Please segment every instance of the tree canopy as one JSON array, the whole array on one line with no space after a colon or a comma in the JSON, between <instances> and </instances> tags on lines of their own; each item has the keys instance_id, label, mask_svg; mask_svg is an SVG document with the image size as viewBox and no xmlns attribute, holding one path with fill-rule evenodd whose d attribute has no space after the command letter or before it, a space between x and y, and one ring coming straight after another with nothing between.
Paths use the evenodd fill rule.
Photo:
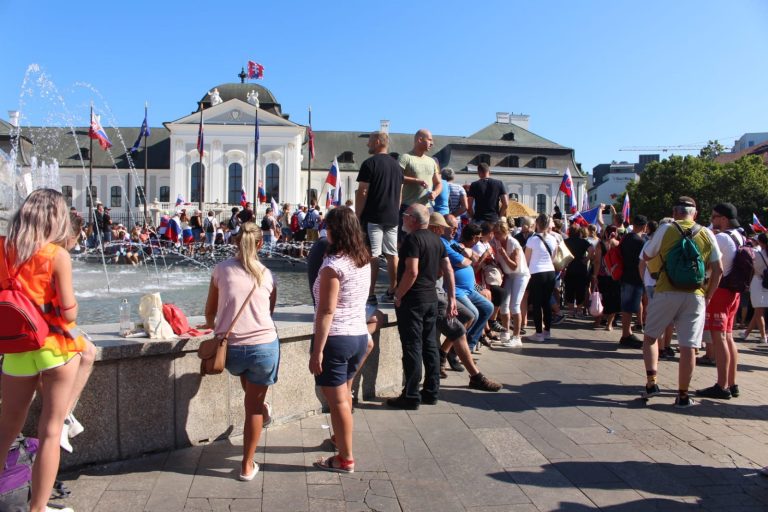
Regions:
<instances>
[{"instance_id":1,"label":"tree canopy","mask_svg":"<svg viewBox=\"0 0 768 512\"><path fill-rule=\"evenodd\" d=\"M638 182L630 183L627 188L631 200L632 214L642 214L656 220L670 215L673 204L679 196L686 195L696 200L700 223L708 224L712 206L723 201L733 203L737 208L742 225L751 224L753 211L763 220L768 209L768 167L759 156L751 155L730 163L721 164L705 156L672 156L667 159L649 164L641 175ZM623 199L621 195L616 206L619 212Z\"/></svg>"}]
</instances>

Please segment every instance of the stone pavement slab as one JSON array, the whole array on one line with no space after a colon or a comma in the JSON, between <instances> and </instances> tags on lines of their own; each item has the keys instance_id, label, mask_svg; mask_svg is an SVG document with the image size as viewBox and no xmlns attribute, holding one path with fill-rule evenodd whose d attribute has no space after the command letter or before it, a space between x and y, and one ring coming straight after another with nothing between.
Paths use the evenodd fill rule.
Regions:
<instances>
[{"instance_id":1,"label":"stone pavement slab","mask_svg":"<svg viewBox=\"0 0 768 512\"><path fill-rule=\"evenodd\" d=\"M482 371L505 385L499 393L483 393L466 388L468 374L451 372L442 384L439 404L408 412L391 410L379 402L361 402L356 406L354 440L356 473L340 475L313 469L313 461L332 454L330 417L323 413L264 431L256 457L262 468L254 482L237 482L243 438L235 437L205 445L87 468L62 475L74 494L63 502L79 512L104 511L383 511L499 511L602 510L625 512L635 510L688 510L768 511L768 480L757 471L768 464L768 408L763 397L768 386L768 350L749 342L740 342L740 397L727 402L705 399L694 408L680 411L672 407L677 377L677 361L662 361L658 372L662 395L646 404L638 398L645 379L641 352L618 347L619 332L592 331L586 321L568 321L553 332L555 338L545 343L526 343L521 350L484 350L476 357ZM715 380L715 368L697 368L691 389L707 387Z\"/></svg>"}]
</instances>

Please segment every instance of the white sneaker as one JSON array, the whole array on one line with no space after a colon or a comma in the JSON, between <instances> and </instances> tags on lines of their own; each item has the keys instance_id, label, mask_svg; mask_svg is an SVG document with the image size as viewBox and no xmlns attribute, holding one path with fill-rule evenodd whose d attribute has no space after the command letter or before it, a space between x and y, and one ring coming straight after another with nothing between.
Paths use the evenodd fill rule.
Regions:
<instances>
[{"instance_id":1,"label":"white sneaker","mask_svg":"<svg viewBox=\"0 0 768 512\"><path fill-rule=\"evenodd\" d=\"M511 337L509 333L510 332L502 332L500 333L499 334L499 343L503 345L503 344L508 343Z\"/></svg>"},{"instance_id":2,"label":"white sneaker","mask_svg":"<svg viewBox=\"0 0 768 512\"><path fill-rule=\"evenodd\" d=\"M510 341L512 349L513 348L520 348L524 345L520 336L514 336Z\"/></svg>"},{"instance_id":3,"label":"white sneaker","mask_svg":"<svg viewBox=\"0 0 768 512\"><path fill-rule=\"evenodd\" d=\"M512 340L508 336L507 339L499 342L498 341L497 346L504 348L512 348L516 345L514 345Z\"/></svg>"},{"instance_id":4,"label":"white sneaker","mask_svg":"<svg viewBox=\"0 0 768 512\"><path fill-rule=\"evenodd\" d=\"M54 508L46 506L45 512L74 512L74 509L70 507L58 508Z\"/></svg>"},{"instance_id":5,"label":"white sneaker","mask_svg":"<svg viewBox=\"0 0 768 512\"><path fill-rule=\"evenodd\" d=\"M69 413L71 414L65 419L65 425L68 424L69 426L69 430L68 434L69 438L73 438L80 434L84 431L84 426L75 418L73 414Z\"/></svg>"},{"instance_id":6,"label":"white sneaker","mask_svg":"<svg viewBox=\"0 0 768 512\"><path fill-rule=\"evenodd\" d=\"M543 334L545 340L547 340L551 339L551 332L547 330L544 330L542 334Z\"/></svg>"},{"instance_id":7,"label":"white sneaker","mask_svg":"<svg viewBox=\"0 0 768 512\"><path fill-rule=\"evenodd\" d=\"M542 342L546 341L546 339L544 333L536 333L528 338L531 339L529 340L536 342Z\"/></svg>"},{"instance_id":8,"label":"white sneaker","mask_svg":"<svg viewBox=\"0 0 768 512\"><path fill-rule=\"evenodd\" d=\"M741 338L744 340L748 339L749 334L747 330L746 330L744 331L743 332Z\"/></svg>"},{"instance_id":9,"label":"white sneaker","mask_svg":"<svg viewBox=\"0 0 768 512\"><path fill-rule=\"evenodd\" d=\"M761 338L758 342L759 345L768 345L768 337L764 338Z\"/></svg>"},{"instance_id":10,"label":"white sneaker","mask_svg":"<svg viewBox=\"0 0 768 512\"><path fill-rule=\"evenodd\" d=\"M66 420L62 429L60 440L60 444L61 448L70 453L73 453L73 448L69 440L69 436L70 426Z\"/></svg>"}]
</instances>

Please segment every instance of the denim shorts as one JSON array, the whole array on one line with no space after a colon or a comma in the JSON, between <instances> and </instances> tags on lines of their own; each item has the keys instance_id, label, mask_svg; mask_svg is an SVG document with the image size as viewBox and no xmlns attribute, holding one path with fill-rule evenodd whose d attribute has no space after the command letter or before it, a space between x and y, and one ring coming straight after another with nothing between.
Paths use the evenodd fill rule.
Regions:
<instances>
[{"instance_id":1,"label":"denim shorts","mask_svg":"<svg viewBox=\"0 0 768 512\"><path fill-rule=\"evenodd\" d=\"M627 283L621 283L621 313L639 313L644 287L642 284L638 285Z\"/></svg>"},{"instance_id":2,"label":"denim shorts","mask_svg":"<svg viewBox=\"0 0 768 512\"><path fill-rule=\"evenodd\" d=\"M226 369L234 376L244 376L250 384L265 386L274 385L278 380L278 372L280 357L279 338L272 342L253 345L231 345L227 347Z\"/></svg>"},{"instance_id":3,"label":"denim shorts","mask_svg":"<svg viewBox=\"0 0 768 512\"><path fill-rule=\"evenodd\" d=\"M353 378L360 366L367 350L368 340L368 334L360 335L338 335L328 336L326 343L323 350L322 371L320 375L315 376L316 385L326 387L337 387L346 383ZM314 344L314 335L312 341Z\"/></svg>"}]
</instances>

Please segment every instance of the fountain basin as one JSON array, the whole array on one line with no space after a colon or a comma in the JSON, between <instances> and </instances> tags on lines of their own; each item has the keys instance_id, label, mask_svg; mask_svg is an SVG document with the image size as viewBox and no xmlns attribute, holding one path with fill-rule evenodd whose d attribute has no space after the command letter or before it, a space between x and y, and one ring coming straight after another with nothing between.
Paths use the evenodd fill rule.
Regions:
<instances>
[{"instance_id":1,"label":"fountain basin","mask_svg":"<svg viewBox=\"0 0 768 512\"><path fill-rule=\"evenodd\" d=\"M243 401L244 395L239 380L225 372L221 375L201 377L196 352L202 338L171 340L125 339L117 336L118 324L102 324L82 327L91 335L98 350L92 376L74 412L86 430L73 440L74 453L62 453L61 467L65 468L137 457L148 453L207 443L231 435L242 434L244 418ZM281 357L278 383L270 388L267 400L272 404L274 421L278 424L320 413L324 405L307 368L312 322L312 306L277 308L274 315L280 339ZM366 400L402 387L402 352L393 307L384 304L381 308L387 319L383 328L374 336L375 346L355 386L358 395ZM26 435L35 435L40 403L36 399L24 429ZM189 319L192 325L203 322L200 316Z\"/></svg>"}]
</instances>

